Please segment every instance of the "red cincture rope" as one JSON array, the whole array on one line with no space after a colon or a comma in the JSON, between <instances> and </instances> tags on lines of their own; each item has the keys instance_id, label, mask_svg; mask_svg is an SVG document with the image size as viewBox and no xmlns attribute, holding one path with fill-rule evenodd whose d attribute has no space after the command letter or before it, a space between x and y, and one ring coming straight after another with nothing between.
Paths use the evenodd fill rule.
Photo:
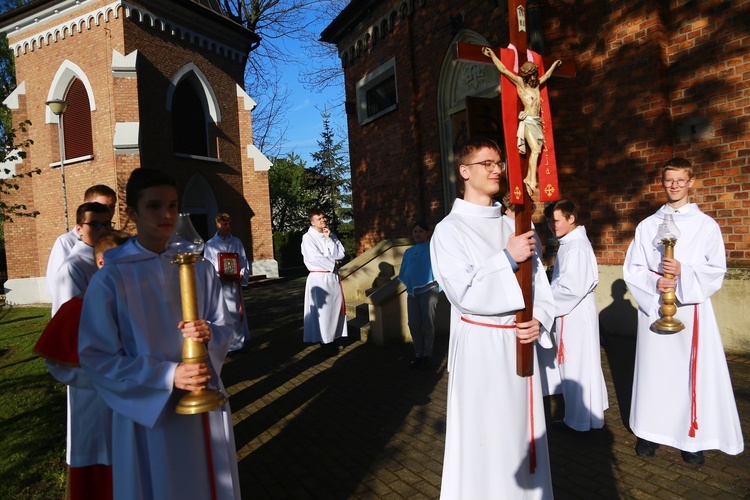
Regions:
<instances>
[{"instance_id":1,"label":"red cincture rope","mask_svg":"<svg viewBox=\"0 0 750 500\"><path fill-rule=\"evenodd\" d=\"M530 474L534 474L537 465L536 456L535 436L534 415L533 381L533 376L528 376L529 398L530 429L531 433L529 446L530 464Z\"/></svg>"},{"instance_id":2,"label":"red cincture rope","mask_svg":"<svg viewBox=\"0 0 750 500\"><path fill-rule=\"evenodd\" d=\"M560 337L558 349L558 356L557 360L559 365L564 364L565 360L564 343L563 339L564 323L564 316L560 316Z\"/></svg>"},{"instance_id":3,"label":"red cincture rope","mask_svg":"<svg viewBox=\"0 0 750 500\"><path fill-rule=\"evenodd\" d=\"M214 474L214 470L212 456L209 421L209 416L207 412L202 413L203 419L207 461L208 471L211 493L211 500L217 500L217 494Z\"/></svg>"},{"instance_id":4,"label":"red cincture rope","mask_svg":"<svg viewBox=\"0 0 750 500\"><path fill-rule=\"evenodd\" d=\"M498 324L484 323L471 320L462 316L461 321L471 324L484 327L502 329L514 329L516 324Z\"/></svg>"},{"instance_id":5,"label":"red cincture rope","mask_svg":"<svg viewBox=\"0 0 750 500\"><path fill-rule=\"evenodd\" d=\"M691 363L691 424L689 432L689 437L694 438L698 429L697 414L697 369L698 347L698 335L699 329L698 324L699 320L698 311L698 304L694 304L693 330L692 334L691 357L690 361Z\"/></svg>"}]
</instances>

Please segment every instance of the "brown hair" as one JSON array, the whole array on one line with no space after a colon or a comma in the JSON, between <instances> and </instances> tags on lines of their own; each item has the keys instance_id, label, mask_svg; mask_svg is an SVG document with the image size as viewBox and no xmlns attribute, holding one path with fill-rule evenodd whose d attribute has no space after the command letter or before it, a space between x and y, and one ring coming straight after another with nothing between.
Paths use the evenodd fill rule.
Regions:
<instances>
[{"instance_id":1,"label":"brown hair","mask_svg":"<svg viewBox=\"0 0 750 500\"><path fill-rule=\"evenodd\" d=\"M216 223L225 222L231 222L231 216L227 213L222 212L222 213L217 214L215 218Z\"/></svg>"},{"instance_id":2,"label":"brown hair","mask_svg":"<svg viewBox=\"0 0 750 500\"><path fill-rule=\"evenodd\" d=\"M102 196L108 197L117 202L117 197L116 193L113 189L108 186L102 184L98 184L90 187L85 191L84 196L84 201L88 201L92 200L97 197Z\"/></svg>"},{"instance_id":3,"label":"brown hair","mask_svg":"<svg viewBox=\"0 0 750 500\"><path fill-rule=\"evenodd\" d=\"M77 208L76 213L76 224L80 225L84 223L85 219L85 214L89 212L109 215L110 213L109 209L107 206L97 202L87 202L82 204Z\"/></svg>"},{"instance_id":4,"label":"brown hair","mask_svg":"<svg viewBox=\"0 0 750 500\"><path fill-rule=\"evenodd\" d=\"M106 250L122 245L130 238L130 234L122 230L113 230L101 236L94 247L94 255L95 259L103 255Z\"/></svg>"},{"instance_id":5,"label":"brown hair","mask_svg":"<svg viewBox=\"0 0 750 500\"><path fill-rule=\"evenodd\" d=\"M578 217L576 207L572 201L563 199L549 205L544 210L546 218L549 220L553 219L555 211L560 211L563 216L566 220L571 216L574 216L574 224L578 226Z\"/></svg>"},{"instance_id":6,"label":"brown hair","mask_svg":"<svg viewBox=\"0 0 750 500\"><path fill-rule=\"evenodd\" d=\"M456 184L457 190L462 197L464 193L464 180L460 172L460 166L466 164L477 151L483 148L488 148L497 151L501 158L504 156L502 150L495 141L486 137L478 137L469 140L460 145L455 152L455 160Z\"/></svg>"}]
</instances>

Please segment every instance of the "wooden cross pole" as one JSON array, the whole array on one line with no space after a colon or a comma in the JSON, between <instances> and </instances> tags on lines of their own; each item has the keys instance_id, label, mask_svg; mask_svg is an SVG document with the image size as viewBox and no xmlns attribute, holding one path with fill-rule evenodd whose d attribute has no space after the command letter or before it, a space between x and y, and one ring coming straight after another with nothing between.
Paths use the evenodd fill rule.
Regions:
<instances>
[{"instance_id":1,"label":"wooden cross pole","mask_svg":"<svg viewBox=\"0 0 750 500\"><path fill-rule=\"evenodd\" d=\"M509 80L501 76L501 101L507 161L509 172L509 188L512 201L515 205L516 236L523 234L532 229L531 197L524 193L525 189L521 181L525 177L528 170L528 155L519 155L515 141L518 111L524 109L512 83L508 85ZM512 68L516 56L519 69L527 60L526 20L525 16L526 0L508 0L510 42L516 48L515 58L509 49L493 50L508 68ZM533 316L533 307L532 284L533 278L532 259L520 264L516 276L523 293L525 308L517 313L515 322L523 322L531 320ZM458 42L453 46L453 58L459 61L492 64L491 60L482 53L482 46ZM522 377L533 376L533 344L522 344L517 341L516 348L517 374ZM549 184L540 183L543 191L542 199L552 200L560 198L557 192L556 171L554 167L554 153L552 153L553 172L554 180ZM571 77L575 75L575 68L572 62L564 63L556 70L555 75ZM551 143L551 118L548 113L546 125L549 129L549 138ZM539 59L540 67L551 67L548 60ZM547 134L545 130L545 149L547 146ZM550 176L550 168L546 173Z\"/></svg>"}]
</instances>

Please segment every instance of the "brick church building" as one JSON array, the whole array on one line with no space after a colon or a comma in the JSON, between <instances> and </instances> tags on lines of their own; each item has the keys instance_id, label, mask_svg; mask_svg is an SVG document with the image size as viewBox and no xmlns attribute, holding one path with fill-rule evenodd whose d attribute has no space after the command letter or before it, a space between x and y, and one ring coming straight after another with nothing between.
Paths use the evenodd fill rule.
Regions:
<instances>
[{"instance_id":1,"label":"brick church building","mask_svg":"<svg viewBox=\"0 0 750 500\"><path fill-rule=\"evenodd\" d=\"M692 161L698 178L690 198L722 226L729 270L723 291L738 299L748 294L750 257L750 72L750 0L599 1L526 0L526 17L530 47L539 53L575 63L575 78L551 78L548 82L561 195L577 203L600 264L600 293L609 300L609 284L621 276L622 263L638 222L655 211L664 202L659 170L670 157L682 156ZM450 47L456 41L503 48L509 44L508 0L352 0L321 34L322 40L336 45L345 76L354 215L359 251L367 250L382 240L409 236L412 220L424 218L434 225L448 213L456 194L453 147L470 133L472 122L498 108L498 73L492 65L454 61ZM539 206L533 220L542 228L546 227Z\"/></svg>"},{"instance_id":2,"label":"brick church building","mask_svg":"<svg viewBox=\"0 0 750 500\"><path fill-rule=\"evenodd\" d=\"M39 169L42 173L23 179L13 201L26 204L30 211L39 211L37 218L18 218L4 227L9 278L5 286L9 303L47 302L44 281L48 256L55 238L65 231L64 196L67 201L71 229L75 223L75 210L83 200L83 193L92 184L106 184L118 192L119 202L114 221L118 227L127 227L124 203L126 180L136 167L160 168L177 178L181 212L189 212L196 228L205 240L215 233L213 219L218 212L229 212L233 218L233 233L243 241L255 274L278 275L278 267L273 257L267 172L271 164L253 144L251 112L256 105L243 88L245 64L252 45L258 42L255 35L225 15L215 0L36 0L0 16L0 31L4 33L15 56L17 88L4 102L12 111L14 124L28 119L33 123L21 137L34 139L25 159L12 167L16 173ZM68 103L61 122L45 103L60 98ZM65 191L61 183L64 168Z\"/></svg>"}]
</instances>

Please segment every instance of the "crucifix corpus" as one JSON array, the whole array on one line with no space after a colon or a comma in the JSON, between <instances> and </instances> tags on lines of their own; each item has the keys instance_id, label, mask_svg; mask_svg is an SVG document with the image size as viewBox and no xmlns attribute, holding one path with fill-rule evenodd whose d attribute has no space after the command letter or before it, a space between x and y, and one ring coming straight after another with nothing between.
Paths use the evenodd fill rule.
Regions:
<instances>
[{"instance_id":1,"label":"crucifix corpus","mask_svg":"<svg viewBox=\"0 0 750 500\"><path fill-rule=\"evenodd\" d=\"M488 64L494 64L501 73L500 92L504 140L508 169L508 186L511 202L515 205L516 219L516 234L521 235L531 230L531 196L538 192L542 203L560 199L548 96L545 84L554 72L557 76L575 77L575 68L572 62L556 60L549 65L549 70L544 72L545 65L549 60L527 49L525 8L527 0L508 0L510 45L505 50L458 42L453 46L453 58L458 61ZM519 264L519 270L516 275L524 297L525 309L517 312L516 322L530 321L533 315L533 299L532 290L533 272L531 259ZM517 374L522 377L533 376L533 344L522 344L517 341Z\"/></svg>"}]
</instances>

